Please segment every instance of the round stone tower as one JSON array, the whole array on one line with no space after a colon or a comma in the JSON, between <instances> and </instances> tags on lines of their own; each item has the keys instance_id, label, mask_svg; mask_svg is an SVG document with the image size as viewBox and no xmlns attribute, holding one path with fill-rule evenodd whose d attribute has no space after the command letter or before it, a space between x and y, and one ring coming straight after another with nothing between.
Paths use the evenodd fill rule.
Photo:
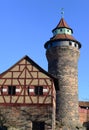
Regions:
<instances>
[{"instance_id":1,"label":"round stone tower","mask_svg":"<svg viewBox=\"0 0 89 130\"><path fill-rule=\"evenodd\" d=\"M57 116L57 120L61 126L68 126L69 129L72 126L71 130L73 130L73 128L77 128L79 123L79 119L78 104L78 67L79 49L81 48L81 44L72 36L73 31L68 25L62 17L58 25L52 30L53 34L53 36L50 40L46 42L44 46L46 49L46 54L48 62L48 72L50 73L58 79L58 83L55 85L58 85L58 89L59 88L56 93L56 108L57 106L56 112Z\"/></svg>"}]
</instances>

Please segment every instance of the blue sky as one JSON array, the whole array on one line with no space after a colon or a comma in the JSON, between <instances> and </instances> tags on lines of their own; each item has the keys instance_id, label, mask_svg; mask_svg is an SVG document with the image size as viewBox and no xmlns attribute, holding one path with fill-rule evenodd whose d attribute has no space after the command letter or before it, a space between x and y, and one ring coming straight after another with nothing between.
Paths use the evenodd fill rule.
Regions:
<instances>
[{"instance_id":1,"label":"blue sky","mask_svg":"<svg viewBox=\"0 0 89 130\"><path fill-rule=\"evenodd\" d=\"M73 30L74 32L73 36L79 41L81 42L82 46L81 50L80 51L80 56L78 69L79 71L79 100L85 100L89 101L89 49L89 14L88 16L89 10L89 0L59 0L1 0L0 3L0 73L4 71L10 67L19 60L25 55L27 55L43 68L46 70L48 65L47 62L45 55L44 43L49 40L52 35L52 34L51 30L56 27L61 17L61 13L60 12L61 8L64 8L64 18L68 24Z\"/></svg>"}]
</instances>

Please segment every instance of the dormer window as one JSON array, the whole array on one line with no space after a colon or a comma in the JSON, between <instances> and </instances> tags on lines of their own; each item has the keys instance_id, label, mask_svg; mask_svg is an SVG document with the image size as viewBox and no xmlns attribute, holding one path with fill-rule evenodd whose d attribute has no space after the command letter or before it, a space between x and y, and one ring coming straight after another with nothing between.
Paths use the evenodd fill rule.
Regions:
<instances>
[{"instance_id":1,"label":"dormer window","mask_svg":"<svg viewBox=\"0 0 89 130\"><path fill-rule=\"evenodd\" d=\"M43 86L35 86L35 95L43 95Z\"/></svg>"},{"instance_id":2,"label":"dormer window","mask_svg":"<svg viewBox=\"0 0 89 130\"><path fill-rule=\"evenodd\" d=\"M15 95L16 93L16 86L8 86L8 95Z\"/></svg>"}]
</instances>

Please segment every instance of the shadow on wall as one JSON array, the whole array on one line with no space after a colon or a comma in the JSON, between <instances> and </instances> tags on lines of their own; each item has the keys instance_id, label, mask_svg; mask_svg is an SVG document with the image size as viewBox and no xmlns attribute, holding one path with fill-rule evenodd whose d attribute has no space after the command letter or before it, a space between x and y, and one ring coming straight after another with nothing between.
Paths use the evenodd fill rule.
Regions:
<instances>
[{"instance_id":1,"label":"shadow on wall","mask_svg":"<svg viewBox=\"0 0 89 130\"><path fill-rule=\"evenodd\" d=\"M7 127L3 126L2 127L1 125L0 130L7 130Z\"/></svg>"},{"instance_id":2,"label":"shadow on wall","mask_svg":"<svg viewBox=\"0 0 89 130\"><path fill-rule=\"evenodd\" d=\"M2 126L1 125L0 130L20 130L13 127L8 128L4 126Z\"/></svg>"},{"instance_id":3,"label":"shadow on wall","mask_svg":"<svg viewBox=\"0 0 89 130\"><path fill-rule=\"evenodd\" d=\"M89 130L89 120L88 122L84 122L83 125L85 128L86 126L86 130Z\"/></svg>"}]
</instances>

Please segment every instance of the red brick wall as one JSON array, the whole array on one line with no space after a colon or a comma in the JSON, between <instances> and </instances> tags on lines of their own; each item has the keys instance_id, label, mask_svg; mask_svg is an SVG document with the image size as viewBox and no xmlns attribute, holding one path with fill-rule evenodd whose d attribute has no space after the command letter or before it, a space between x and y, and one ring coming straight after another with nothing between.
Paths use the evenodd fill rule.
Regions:
<instances>
[{"instance_id":1,"label":"red brick wall","mask_svg":"<svg viewBox=\"0 0 89 130\"><path fill-rule=\"evenodd\" d=\"M86 108L88 107L84 108L79 107L79 115L80 121L81 123L88 122L89 120L89 109Z\"/></svg>"}]
</instances>

